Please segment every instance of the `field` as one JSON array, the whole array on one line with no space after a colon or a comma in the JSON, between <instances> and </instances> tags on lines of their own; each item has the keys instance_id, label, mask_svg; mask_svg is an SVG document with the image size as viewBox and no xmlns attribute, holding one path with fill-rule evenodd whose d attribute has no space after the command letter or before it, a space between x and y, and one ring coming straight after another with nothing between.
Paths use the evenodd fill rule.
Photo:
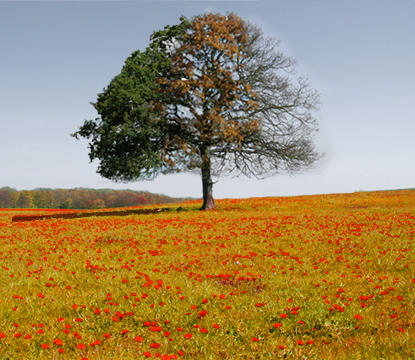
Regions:
<instances>
[{"instance_id":1,"label":"field","mask_svg":"<svg viewBox=\"0 0 415 360\"><path fill-rule=\"evenodd\" d=\"M181 210L143 215L88 217L76 219L52 219L12 222L13 215L51 213L45 211L0 209L0 359L245 359L415 359L415 258L413 248L415 232L415 190L393 191L278 198L260 198L217 201L217 209L207 212L196 211L199 202L181 203Z\"/></svg>"}]
</instances>

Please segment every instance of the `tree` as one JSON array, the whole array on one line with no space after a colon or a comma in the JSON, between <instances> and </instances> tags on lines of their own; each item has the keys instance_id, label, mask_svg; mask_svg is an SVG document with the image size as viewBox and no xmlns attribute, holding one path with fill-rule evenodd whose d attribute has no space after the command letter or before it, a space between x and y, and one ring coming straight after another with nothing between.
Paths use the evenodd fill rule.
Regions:
<instances>
[{"instance_id":1,"label":"tree","mask_svg":"<svg viewBox=\"0 0 415 360\"><path fill-rule=\"evenodd\" d=\"M106 205L104 200L100 198L95 199L92 203L91 206L92 209L101 209L105 208Z\"/></svg>"},{"instance_id":2,"label":"tree","mask_svg":"<svg viewBox=\"0 0 415 360\"><path fill-rule=\"evenodd\" d=\"M52 207L53 199L53 191L49 189L35 189L33 192L33 199L34 207L39 208L50 208Z\"/></svg>"},{"instance_id":3,"label":"tree","mask_svg":"<svg viewBox=\"0 0 415 360\"><path fill-rule=\"evenodd\" d=\"M33 199L33 195L31 191L24 190L20 192L19 191L19 196L16 202L16 207L21 208L34 208Z\"/></svg>"},{"instance_id":4,"label":"tree","mask_svg":"<svg viewBox=\"0 0 415 360\"><path fill-rule=\"evenodd\" d=\"M100 163L97 172L108 179L127 181L153 178L161 173L188 171L201 172L203 193L203 210L214 207L212 175L230 174L262 177L284 171L293 171L307 167L319 158L319 154L315 151L312 136L318 128L312 112L317 109L318 95L304 79L296 78L294 61L278 50L278 42L266 38L260 29L233 14L225 15L207 13L190 19L183 17L178 25L168 26L152 35L150 44L144 52L136 51L128 57L122 70L98 96L94 106L99 115L96 119L86 121L73 136L89 138L89 160L98 159Z\"/></svg>"},{"instance_id":5,"label":"tree","mask_svg":"<svg viewBox=\"0 0 415 360\"><path fill-rule=\"evenodd\" d=\"M19 196L19 192L12 188L8 187L3 187L1 188L0 189L0 208L12 208L16 207L16 201L18 200Z\"/></svg>"}]
</instances>

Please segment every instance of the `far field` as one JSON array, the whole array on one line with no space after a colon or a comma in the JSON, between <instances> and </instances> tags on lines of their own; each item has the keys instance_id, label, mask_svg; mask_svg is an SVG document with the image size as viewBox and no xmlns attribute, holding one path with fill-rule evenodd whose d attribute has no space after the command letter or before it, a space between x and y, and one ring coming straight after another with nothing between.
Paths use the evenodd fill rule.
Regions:
<instances>
[{"instance_id":1,"label":"far field","mask_svg":"<svg viewBox=\"0 0 415 360\"><path fill-rule=\"evenodd\" d=\"M54 213L50 211L0 209L0 359L143 359L147 358L182 359L415 359L415 190L403 190L299 197L261 198L217 201L217 210L198 212L199 202L188 202L169 206L181 210L140 215L87 217L75 219L52 219L12 222L12 216Z\"/></svg>"}]
</instances>

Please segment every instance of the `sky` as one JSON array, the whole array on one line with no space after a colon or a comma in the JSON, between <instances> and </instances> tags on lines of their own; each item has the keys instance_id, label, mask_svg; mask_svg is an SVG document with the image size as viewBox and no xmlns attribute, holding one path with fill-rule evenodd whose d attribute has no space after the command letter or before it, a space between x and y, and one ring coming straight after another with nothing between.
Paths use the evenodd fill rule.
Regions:
<instances>
[{"instance_id":1,"label":"sky","mask_svg":"<svg viewBox=\"0 0 415 360\"><path fill-rule=\"evenodd\" d=\"M189 17L206 12L234 13L262 28L266 36L279 39L282 53L297 60L297 71L320 93L321 103L319 111L315 113L320 129L315 139L317 149L326 155L311 169L294 175L280 174L263 180L227 177L217 179L213 190L215 198L236 198L334 193L415 187L415 0L297 0L217 1L0 1L0 187L9 186L17 189L82 187L145 190L172 196L201 197L201 178L193 173L161 176L152 181L116 183L101 177L96 173L97 164L89 162L87 140L78 141L70 136L87 119L93 119L98 115L90 104L120 71L126 58L137 49L144 50L153 31L178 22L181 15Z\"/></svg>"}]
</instances>

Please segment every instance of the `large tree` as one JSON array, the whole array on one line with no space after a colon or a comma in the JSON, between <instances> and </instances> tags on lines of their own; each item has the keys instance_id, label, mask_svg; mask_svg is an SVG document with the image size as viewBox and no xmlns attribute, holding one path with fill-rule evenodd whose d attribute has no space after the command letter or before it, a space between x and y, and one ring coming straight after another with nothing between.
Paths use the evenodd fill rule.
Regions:
<instances>
[{"instance_id":1,"label":"large tree","mask_svg":"<svg viewBox=\"0 0 415 360\"><path fill-rule=\"evenodd\" d=\"M318 129L313 113L318 102L318 96L305 80L296 77L294 61L278 50L278 42L265 37L260 29L232 14L226 16L208 13L188 19L182 16L178 25L166 26L163 30L154 32L145 51L136 51L128 57L122 70L98 96L94 106L99 116L93 120L88 120L72 135L89 139L89 160L99 159L98 173L107 178L120 181L128 181L153 178L161 173L188 171L197 171L201 173L203 189L203 209L214 208L212 175L237 174L260 177L280 172L297 170L311 165L319 156L313 146L313 134Z\"/></svg>"}]
</instances>

